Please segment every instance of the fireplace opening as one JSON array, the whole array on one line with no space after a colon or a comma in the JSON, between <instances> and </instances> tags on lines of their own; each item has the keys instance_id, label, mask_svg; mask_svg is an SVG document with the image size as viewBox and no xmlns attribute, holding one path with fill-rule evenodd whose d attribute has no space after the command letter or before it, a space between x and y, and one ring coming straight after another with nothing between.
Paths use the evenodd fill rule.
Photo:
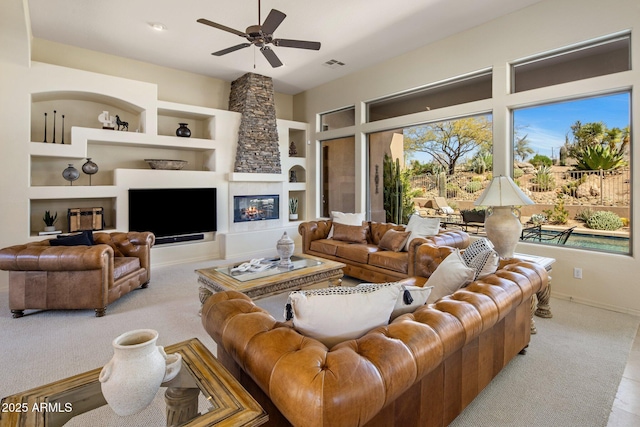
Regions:
<instances>
[{"instance_id":1,"label":"fireplace opening","mask_svg":"<svg viewBox=\"0 0 640 427\"><path fill-rule=\"evenodd\" d=\"M279 213L280 209L279 202L279 195L243 195L241 196L234 196L234 223L243 222L279 219Z\"/></svg>"}]
</instances>

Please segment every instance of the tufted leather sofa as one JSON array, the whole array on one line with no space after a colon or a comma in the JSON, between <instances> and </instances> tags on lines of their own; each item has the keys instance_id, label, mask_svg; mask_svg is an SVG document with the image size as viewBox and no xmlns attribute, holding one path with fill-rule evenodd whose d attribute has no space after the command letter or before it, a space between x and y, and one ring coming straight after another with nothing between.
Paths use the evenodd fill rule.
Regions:
<instances>
[{"instance_id":1,"label":"tufted leather sofa","mask_svg":"<svg viewBox=\"0 0 640 427\"><path fill-rule=\"evenodd\" d=\"M368 222L367 243L352 243L336 240L328 237L332 224L331 220L306 221L300 224L298 230L302 238L302 249L303 253L344 263L346 266L343 270L344 274L352 277L371 282L378 282L393 281L414 276L421 276L416 270L416 249L423 243L430 242L437 245L444 245L462 249L466 248L470 243L470 237L466 232L458 230L441 230L438 235L425 238L418 238L412 240L408 251L395 252L381 249L377 246L388 229L403 231L406 226L389 223Z\"/></svg>"},{"instance_id":2,"label":"tufted leather sofa","mask_svg":"<svg viewBox=\"0 0 640 427\"><path fill-rule=\"evenodd\" d=\"M9 306L15 318L23 316L26 309L94 309L97 317L105 315L107 305L138 287L147 287L150 277L150 250L155 241L154 234L147 232L114 233L93 233L95 246L51 246L47 240L8 247L0 250L0 270L9 270Z\"/></svg>"},{"instance_id":3,"label":"tufted leather sofa","mask_svg":"<svg viewBox=\"0 0 640 427\"><path fill-rule=\"evenodd\" d=\"M214 294L205 302L202 312L202 324L217 343L217 357L269 413L269 425L320 426L446 426L466 407L509 361L529 345L531 296L548 285L548 275L541 266L512 259L495 273L431 304L399 317L387 326L376 328L358 339L342 342L329 349L317 340L301 335L288 323L279 322L253 303L246 295L232 291ZM421 259L435 265L452 249L423 245L420 249ZM424 277L404 279L408 283L421 285L429 282Z\"/></svg>"}]
</instances>

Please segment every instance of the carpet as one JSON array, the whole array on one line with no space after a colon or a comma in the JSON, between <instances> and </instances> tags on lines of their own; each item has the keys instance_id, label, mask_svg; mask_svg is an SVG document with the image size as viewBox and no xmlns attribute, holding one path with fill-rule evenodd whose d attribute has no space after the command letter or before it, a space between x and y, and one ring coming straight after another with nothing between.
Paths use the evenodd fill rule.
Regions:
<instances>
[{"instance_id":1,"label":"carpet","mask_svg":"<svg viewBox=\"0 0 640 427\"><path fill-rule=\"evenodd\" d=\"M527 354L514 359L454 422L453 426L512 426L535 425L572 426L605 426L639 324L640 318L555 299L551 300L553 319L536 319L538 334L533 336ZM198 312L200 307L196 269L212 267L215 261L154 268L149 288L136 290L108 306L106 317L96 318L92 310L31 312L21 319L12 319L8 306L8 291L0 288L0 397L27 390L102 366L109 361L113 353L111 342L116 336L133 329L150 328L159 331L158 345L167 345L195 337L215 354L217 344L204 332ZM158 398L146 410L125 422L131 426L164 426L164 399ZM280 294L255 301L282 320L286 294ZM90 413L84 415L84 424L99 427L122 425L122 419Z\"/></svg>"}]
</instances>

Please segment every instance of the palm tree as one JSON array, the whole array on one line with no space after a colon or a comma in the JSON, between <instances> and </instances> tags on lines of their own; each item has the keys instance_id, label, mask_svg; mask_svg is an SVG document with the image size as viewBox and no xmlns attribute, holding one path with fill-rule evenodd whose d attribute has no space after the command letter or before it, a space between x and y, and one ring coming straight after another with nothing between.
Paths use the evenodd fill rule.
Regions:
<instances>
[{"instance_id":1,"label":"palm tree","mask_svg":"<svg viewBox=\"0 0 640 427\"><path fill-rule=\"evenodd\" d=\"M530 155L536 152L529 146L529 142L527 139L528 134L521 138L517 138L514 144L514 153L524 161Z\"/></svg>"}]
</instances>

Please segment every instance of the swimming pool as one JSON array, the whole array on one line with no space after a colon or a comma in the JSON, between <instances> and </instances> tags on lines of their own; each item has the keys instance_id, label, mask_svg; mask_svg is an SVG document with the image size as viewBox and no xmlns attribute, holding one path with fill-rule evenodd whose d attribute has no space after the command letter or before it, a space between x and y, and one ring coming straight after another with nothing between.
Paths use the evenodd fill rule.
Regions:
<instances>
[{"instance_id":1,"label":"swimming pool","mask_svg":"<svg viewBox=\"0 0 640 427\"><path fill-rule=\"evenodd\" d=\"M629 244L629 237L623 237L577 233L573 232L570 236L565 245L575 247L596 249L604 251L624 253L629 253L630 249ZM546 230L542 230L543 237Z\"/></svg>"},{"instance_id":2,"label":"swimming pool","mask_svg":"<svg viewBox=\"0 0 640 427\"><path fill-rule=\"evenodd\" d=\"M613 252L629 253L630 249L628 237L609 236L577 233L572 233L565 245L587 248L590 248Z\"/></svg>"}]
</instances>

